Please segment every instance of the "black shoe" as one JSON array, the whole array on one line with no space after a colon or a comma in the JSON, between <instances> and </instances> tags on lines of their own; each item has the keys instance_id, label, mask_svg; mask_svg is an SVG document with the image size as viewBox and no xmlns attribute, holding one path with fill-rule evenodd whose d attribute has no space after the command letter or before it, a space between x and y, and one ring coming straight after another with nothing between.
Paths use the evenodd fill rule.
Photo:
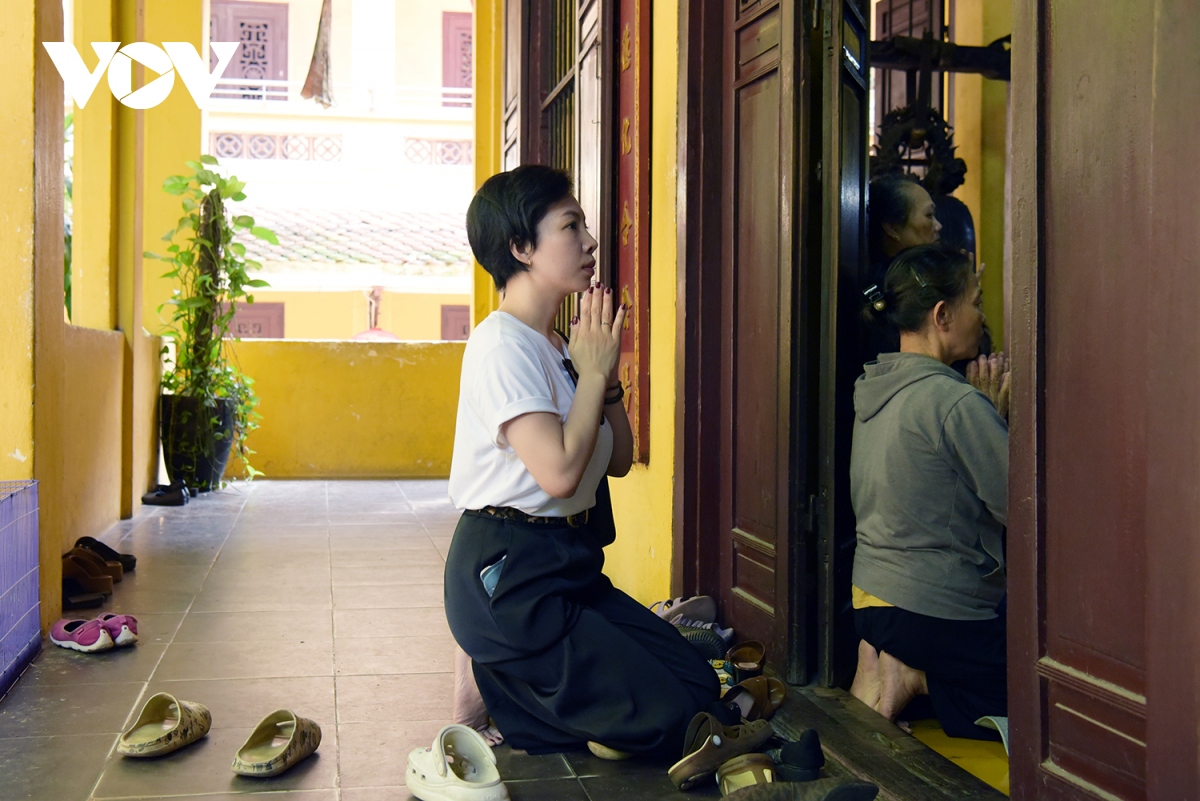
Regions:
<instances>
[{"instance_id":1,"label":"black shoe","mask_svg":"<svg viewBox=\"0 0 1200 801\"><path fill-rule=\"evenodd\" d=\"M98 555L106 561L118 561L126 573L135 570L137 559L133 555L120 553L104 543L89 536L79 538L74 546L89 550Z\"/></svg>"},{"instance_id":2,"label":"black shoe","mask_svg":"<svg viewBox=\"0 0 1200 801\"><path fill-rule=\"evenodd\" d=\"M820 778L821 770L825 763L825 758L822 750L817 729L806 729L797 741L785 743L781 748L777 773L780 779L787 782L808 782Z\"/></svg>"},{"instance_id":3,"label":"black shoe","mask_svg":"<svg viewBox=\"0 0 1200 801\"><path fill-rule=\"evenodd\" d=\"M157 489L149 492L142 496L142 503L147 505L164 506L182 506L189 502L189 495L186 488L181 486L175 489L161 485Z\"/></svg>"}]
</instances>

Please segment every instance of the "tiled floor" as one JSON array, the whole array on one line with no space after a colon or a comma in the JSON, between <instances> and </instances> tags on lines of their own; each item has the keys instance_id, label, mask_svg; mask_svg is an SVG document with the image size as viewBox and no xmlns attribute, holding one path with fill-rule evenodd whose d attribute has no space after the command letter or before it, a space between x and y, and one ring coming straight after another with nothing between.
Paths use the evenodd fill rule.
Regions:
<instances>
[{"instance_id":1,"label":"tiled floor","mask_svg":"<svg viewBox=\"0 0 1200 801\"><path fill-rule=\"evenodd\" d=\"M104 541L138 557L137 570L126 577L102 611L131 613L139 618L141 642L135 647L86 656L49 645L0 704L0 800L60 801L201 796L212 800L268 791L302 801L405 801L411 797L402 784L407 752L430 741L451 715L453 643L442 610L442 570L457 516L445 498L445 482L260 481L199 497L183 508L149 508L112 528ZM499 766L514 801L594 801L680 798L661 765L603 762L586 753L536 757L499 748ZM206 704L213 713L213 729L203 741L157 760L127 760L112 752L118 735L148 696L161 691ZM320 723L324 738L317 755L275 779L243 779L228 770L234 754L260 717L283 706ZM717 798L715 786L689 792L689 798Z\"/></svg>"}]
</instances>

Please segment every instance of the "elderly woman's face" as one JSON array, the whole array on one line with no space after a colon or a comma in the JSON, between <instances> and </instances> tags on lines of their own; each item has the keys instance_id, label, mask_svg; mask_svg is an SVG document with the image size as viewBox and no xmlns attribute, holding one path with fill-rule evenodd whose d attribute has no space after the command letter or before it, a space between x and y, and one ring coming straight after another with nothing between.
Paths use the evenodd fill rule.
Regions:
<instances>
[{"instance_id":1,"label":"elderly woman's face","mask_svg":"<svg viewBox=\"0 0 1200 801\"><path fill-rule=\"evenodd\" d=\"M909 201L909 216L902 228L888 227L889 238L893 241L897 253L912 247L935 243L938 239L941 225L936 219L934 202L926 190L914 182L906 187Z\"/></svg>"}]
</instances>

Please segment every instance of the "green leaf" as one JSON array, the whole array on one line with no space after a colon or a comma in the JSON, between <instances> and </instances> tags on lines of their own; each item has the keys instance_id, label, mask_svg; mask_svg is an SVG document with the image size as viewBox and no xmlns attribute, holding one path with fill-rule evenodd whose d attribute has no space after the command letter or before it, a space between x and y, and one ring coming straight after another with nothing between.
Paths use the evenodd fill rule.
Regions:
<instances>
[{"instance_id":1,"label":"green leaf","mask_svg":"<svg viewBox=\"0 0 1200 801\"><path fill-rule=\"evenodd\" d=\"M269 287L270 285L268 281L261 279L253 279L246 282L246 285L251 287L258 288Z\"/></svg>"},{"instance_id":2,"label":"green leaf","mask_svg":"<svg viewBox=\"0 0 1200 801\"><path fill-rule=\"evenodd\" d=\"M253 217L246 215L238 215L233 218L233 225L237 227L246 228L252 228L255 222Z\"/></svg>"},{"instance_id":3,"label":"green leaf","mask_svg":"<svg viewBox=\"0 0 1200 801\"><path fill-rule=\"evenodd\" d=\"M231 195L231 199L235 201L240 201L245 200L246 196L243 192L236 192Z\"/></svg>"},{"instance_id":4,"label":"green leaf","mask_svg":"<svg viewBox=\"0 0 1200 801\"><path fill-rule=\"evenodd\" d=\"M255 227L251 229L252 235L273 245L279 245L279 243L275 233L268 229L260 227Z\"/></svg>"},{"instance_id":5,"label":"green leaf","mask_svg":"<svg viewBox=\"0 0 1200 801\"><path fill-rule=\"evenodd\" d=\"M230 246L230 250L238 256L244 256L246 251L244 244L237 242L233 242Z\"/></svg>"},{"instance_id":6,"label":"green leaf","mask_svg":"<svg viewBox=\"0 0 1200 801\"><path fill-rule=\"evenodd\" d=\"M171 242L176 234L176 230L174 229L167 232L161 237L161 241L167 242Z\"/></svg>"},{"instance_id":7,"label":"green leaf","mask_svg":"<svg viewBox=\"0 0 1200 801\"><path fill-rule=\"evenodd\" d=\"M218 164L218 160L214 157L210 155L200 155L200 161L205 164L216 165Z\"/></svg>"},{"instance_id":8,"label":"green leaf","mask_svg":"<svg viewBox=\"0 0 1200 801\"><path fill-rule=\"evenodd\" d=\"M203 165L197 161L189 161L191 160L185 162L185 165L194 170L199 171L204 169Z\"/></svg>"}]
</instances>

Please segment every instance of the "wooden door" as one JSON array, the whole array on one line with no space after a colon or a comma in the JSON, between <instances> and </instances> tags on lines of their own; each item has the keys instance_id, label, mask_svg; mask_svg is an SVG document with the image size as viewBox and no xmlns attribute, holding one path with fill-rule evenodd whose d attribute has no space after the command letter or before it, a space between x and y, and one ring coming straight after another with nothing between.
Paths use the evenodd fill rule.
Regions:
<instances>
[{"instance_id":1,"label":"wooden door","mask_svg":"<svg viewBox=\"0 0 1200 801\"><path fill-rule=\"evenodd\" d=\"M1027 0L1014 6L1011 351L1014 361L1009 524L1009 660L1013 798L1193 799L1200 796L1197 778L1197 529L1200 525L1200 382L1193 367L1200 358L1200 331L1194 319L1199 298L1200 206L1194 167L1194 101L1200 89L1194 58L1200 20L1180 2L1102 10L1085 0Z\"/></svg>"},{"instance_id":2,"label":"wooden door","mask_svg":"<svg viewBox=\"0 0 1200 801\"><path fill-rule=\"evenodd\" d=\"M735 628L739 638L764 641L778 668L787 661L790 591L789 560L793 521L800 518L791 502L792 368L796 192L796 25L794 4L761 0L729 0L724 5L724 50L722 84L724 160L719 198L722 206L720 388L721 432L719 460L712 463L719 471L719 588L724 624Z\"/></svg>"},{"instance_id":3,"label":"wooden door","mask_svg":"<svg viewBox=\"0 0 1200 801\"><path fill-rule=\"evenodd\" d=\"M242 79L252 82L245 86L222 86L213 97L287 100L287 87L263 85L260 81L286 81L288 77L288 5L283 3L249 2L242 0L212 0L210 7L210 41L237 41L242 45L223 74L223 81ZM210 66L215 63L215 54L210 54Z\"/></svg>"}]
</instances>

